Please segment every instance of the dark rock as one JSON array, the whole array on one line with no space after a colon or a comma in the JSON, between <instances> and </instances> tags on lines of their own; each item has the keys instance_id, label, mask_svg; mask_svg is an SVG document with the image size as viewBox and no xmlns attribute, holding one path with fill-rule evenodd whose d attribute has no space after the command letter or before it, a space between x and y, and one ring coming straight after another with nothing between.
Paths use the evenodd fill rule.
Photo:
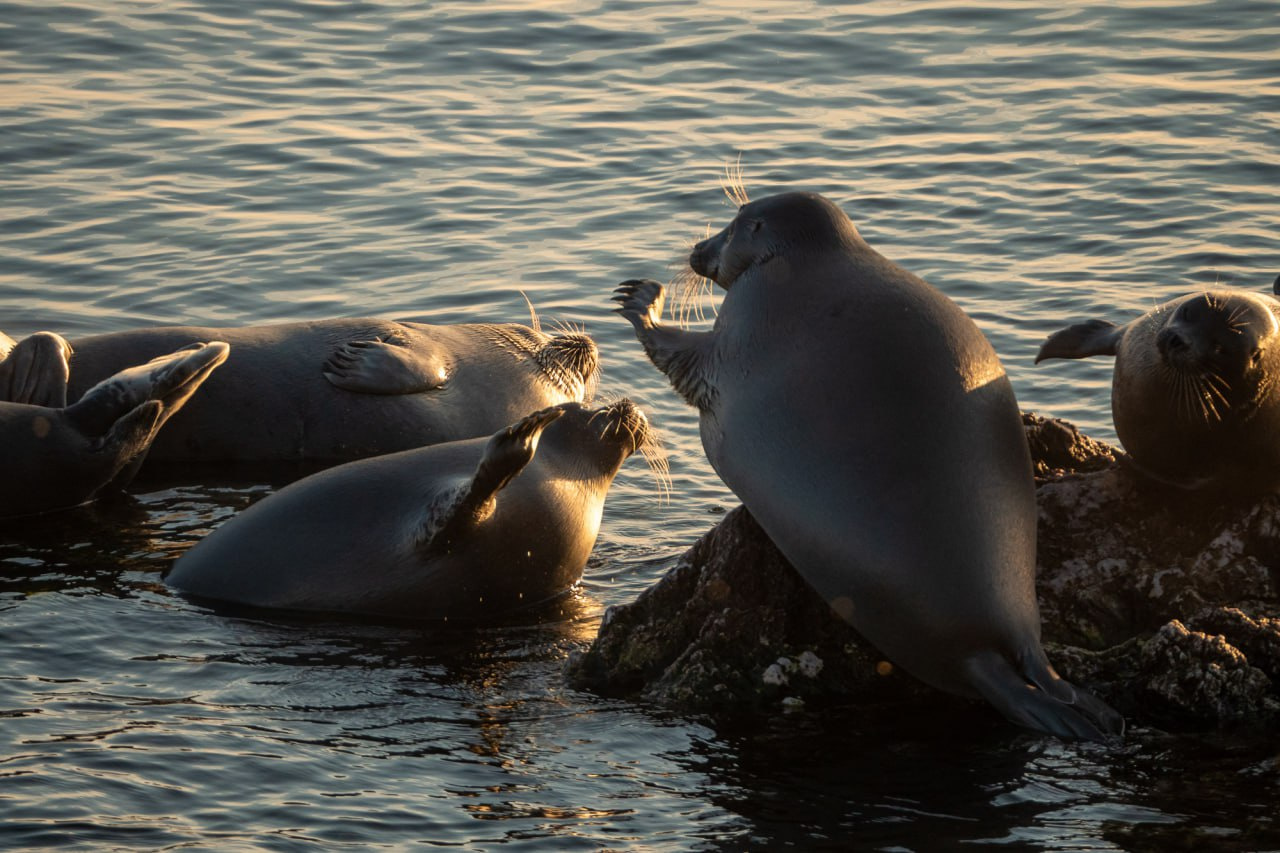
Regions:
<instances>
[{"instance_id":1,"label":"dark rock","mask_svg":"<svg viewBox=\"0 0 1280 853\"><path fill-rule=\"evenodd\" d=\"M1022 413L1023 425L1032 454L1035 476L1040 479L1069 472L1084 473L1098 471L1111 467L1124 455L1122 451L1106 443L1083 435L1075 425L1061 419L1047 418L1031 413Z\"/></svg>"},{"instance_id":2,"label":"dark rock","mask_svg":"<svg viewBox=\"0 0 1280 853\"><path fill-rule=\"evenodd\" d=\"M1280 727L1280 495L1245 501L1231 495L1188 492L1149 482L1132 468L1122 451L1083 435L1068 422L1024 414L1024 425L1035 464L1040 515L1038 592L1048 653L1063 676L1097 693L1130 718L1167 728L1198 729L1233 726ZM743 508L737 508L681 557L667 576L631 604L610 608L592 647L572 658L568 667L571 683L607 694L631 696L668 707L725 715L768 713L831 702L876 702L936 693L888 664L799 577Z\"/></svg>"},{"instance_id":3,"label":"dark rock","mask_svg":"<svg viewBox=\"0 0 1280 853\"><path fill-rule=\"evenodd\" d=\"M679 559L667 575L632 604L612 607L605 614L598 637L589 650L574 656L568 664L572 682L605 695L624 695L687 711L723 714L770 711L875 692L876 697L900 696L929 689L890 665L844 621L834 616L829 606L789 564L743 507L733 510Z\"/></svg>"}]
</instances>

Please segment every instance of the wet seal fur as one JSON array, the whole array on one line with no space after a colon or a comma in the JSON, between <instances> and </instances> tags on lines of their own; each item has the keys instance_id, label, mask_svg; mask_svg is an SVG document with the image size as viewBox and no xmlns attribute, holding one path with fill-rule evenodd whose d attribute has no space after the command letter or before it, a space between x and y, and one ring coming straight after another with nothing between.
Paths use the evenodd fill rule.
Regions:
<instances>
[{"instance_id":1,"label":"wet seal fur","mask_svg":"<svg viewBox=\"0 0 1280 853\"><path fill-rule=\"evenodd\" d=\"M572 331L552 336L520 324L472 324L438 325L370 319L334 319L231 328L172 326L118 332L73 340L69 400L77 400L92 384L128 366L200 340L227 341L233 353L225 366L156 440L148 464L175 462L338 462L488 434L534 410L564 402L588 399L593 390L598 366L597 349L588 335Z\"/></svg>"},{"instance_id":2,"label":"wet seal fur","mask_svg":"<svg viewBox=\"0 0 1280 853\"><path fill-rule=\"evenodd\" d=\"M225 342L198 343L115 373L86 390L73 405L66 405L71 347L61 336L42 331L17 342L0 332L0 460L6 483L0 494L0 518L34 514L82 505L108 490L122 488L133 478L162 426L179 410L228 355L229 347Z\"/></svg>"},{"instance_id":3,"label":"wet seal fur","mask_svg":"<svg viewBox=\"0 0 1280 853\"><path fill-rule=\"evenodd\" d=\"M579 579L596 539L606 494L621 464L650 438L645 415L627 399L593 411L576 401L541 410L490 437L454 442L348 463L299 480L227 521L177 561L166 582L192 596L257 608L351 614L402 619L489 619L562 596Z\"/></svg>"},{"instance_id":4,"label":"wet seal fur","mask_svg":"<svg viewBox=\"0 0 1280 853\"><path fill-rule=\"evenodd\" d=\"M684 398L699 409L702 443L713 466L791 563L834 609L898 666L939 689L988 701L1016 723L1062 736L1098 739L1123 731L1123 720L1103 702L1059 678L1043 652L1034 582L1037 515L1030 458L1012 389L991 346L970 319L944 295L869 248L837 205L816 194L787 193L744 204L728 228L694 246L689 265L727 290L712 332L679 330L660 324L664 287L653 281L625 281L615 297L649 356Z\"/></svg>"},{"instance_id":5,"label":"wet seal fur","mask_svg":"<svg viewBox=\"0 0 1280 853\"><path fill-rule=\"evenodd\" d=\"M1228 490L1240 496L1280 491L1280 302L1271 296L1238 290L1216 289L1185 295L1165 303L1123 326L1099 319L1072 325L1050 335L1039 351L1036 362L1054 358L1082 358L1098 355L1116 356L1112 390L1112 413L1117 435L1136 469L1156 481L1188 489ZM1278 278L1272 292L1280 291Z\"/></svg>"}]
</instances>

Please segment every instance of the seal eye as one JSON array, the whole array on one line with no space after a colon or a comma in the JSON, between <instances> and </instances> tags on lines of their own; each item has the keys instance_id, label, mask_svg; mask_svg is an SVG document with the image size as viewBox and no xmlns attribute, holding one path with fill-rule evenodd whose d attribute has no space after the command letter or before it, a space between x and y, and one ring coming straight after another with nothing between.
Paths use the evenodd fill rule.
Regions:
<instances>
[{"instance_id":1,"label":"seal eye","mask_svg":"<svg viewBox=\"0 0 1280 853\"><path fill-rule=\"evenodd\" d=\"M1252 352L1250 358L1250 365L1253 367L1257 367L1260 363L1262 359L1262 352L1261 348L1255 348Z\"/></svg>"},{"instance_id":2,"label":"seal eye","mask_svg":"<svg viewBox=\"0 0 1280 853\"><path fill-rule=\"evenodd\" d=\"M758 232L761 228L763 224L761 220L754 220L751 224L751 233L754 234Z\"/></svg>"}]
</instances>

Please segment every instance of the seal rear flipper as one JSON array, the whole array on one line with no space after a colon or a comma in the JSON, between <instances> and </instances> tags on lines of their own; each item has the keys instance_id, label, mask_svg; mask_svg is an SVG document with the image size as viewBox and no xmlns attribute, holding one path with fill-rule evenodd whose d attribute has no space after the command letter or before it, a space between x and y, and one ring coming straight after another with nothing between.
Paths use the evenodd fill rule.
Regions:
<instances>
[{"instance_id":1,"label":"seal rear flipper","mask_svg":"<svg viewBox=\"0 0 1280 853\"><path fill-rule=\"evenodd\" d=\"M652 363L667 376L673 387L689 404L701 409L710 408L714 401L715 389L707 379L706 351L713 338L712 333L673 329L660 323L666 289L657 281L632 279L619 284L612 299L621 306L614 311L632 323L638 339Z\"/></svg>"},{"instance_id":2,"label":"seal rear flipper","mask_svg":"<svg viewBox=\"0 0 1280 853\"><path fill-rule=\"evenodd\" d=\"M112 472L95 494L107 491L122 489L130 483L139 470L164 419L164 405L158 400L148 400L127 413L113 424L108 432L92 444L93 450L111 461Z\"/></svg>"},{"instance_id":3,"label":"seal rear flipper","mask_svg":"<svg viewBox=\"0 0 1280 853\"><path fill-rule=\"evenodd\" d=\"M38 332L8 347L7 354L0 363L0 400L56 408L65 408L69 375L69 360L72 350L66 339L52 332Z\"/></svg>"},{"instance_id":4,"label":"seal rear flipper","mask_svg":"<svg viewBox=\"0 0 1280 853\"><path fill-rule=\"evenodd\" d=\"M1038 352L1035 363L1052 358L1077 359L1098 355L1116 355L1118 345L1125 328L1108 321L1095 319L1069 326L1050 335Z\"/></svg>"},{"instance_id":5,"label":"seal rear flipper","mask_svg":"<svg viewBox=\"0 0 1280 853\"><path fill-rule=\"evenodd\" d=\"M541 410L491 436L473 476L448 498L429 508L420 539L420 547L427 552L447 552L456 538L492 514L497 493L526 467L533 458L542 431L565 412L562 405Z\"/></svg>"},{"instance_id":6,"label":"seal rear flipper","mask_svg":"<svg viewBox=\"0 0 1280 853\"><path fill-rule=\"evenodd\" d=\"M120 421L144 402L154 401L160 404L160 425L177 412L213 371L227 359L230 347L227 343L215 341L193 344L140 365L122 370L93 386L64 411L72 422L88 436L104 436Z\"/></svg>"},{"instance_id":7,"label":"seal rear flipper","mask_svg":"<svg viewBox=\"0 0 1280 853\"><path fill-rule=\"evenodd\" d=\"M324 377L335 386L351 392L387 395L413 394L438 389L448 381L450 361L446 356L421 338L410 339L400 335L390 335L367 340L349 341L338 348L324 364Z\"/></svg>"},{"instance_id":8,"label":"seal rear flipper","mask_svg":"<svg viewBox=\"0 0 1280 853\"><path fill-rule=\"evenodd\" d=\"M1055 682L1054 695L1036 686L1016 671L1011 663L996 651L987 651L969 658L965 663L968 680L981 697L1015 723L1039 731L1067 739L1080 739L1101 742L1122 734L1124 729L1123 718L1099 699L1053 675ZM1069 689L1073 701L1068 702L1056 697L1064 694L1063 688Z\"/></svg>"}]
</instances>

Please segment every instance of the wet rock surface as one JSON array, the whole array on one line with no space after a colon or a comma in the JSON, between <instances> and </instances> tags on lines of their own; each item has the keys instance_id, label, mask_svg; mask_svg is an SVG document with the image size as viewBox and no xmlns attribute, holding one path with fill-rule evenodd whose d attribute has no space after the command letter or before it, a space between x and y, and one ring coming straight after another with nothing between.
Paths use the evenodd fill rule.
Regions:
<instances>
[{"instance_id":1,"label":"wet rock surface","mask_svg":"<svg viewBox=\"0 0 1280 853\"><path fill-rule=\"evenodd\" d=\"M1092 690L1134 721L1170 730L1280 729L1280 497L1190 493L1152 483L1133 470L1121 450L1083 435L1067 422L1025 414L1024 425L1035 464L1039 510L1038 587L1047 652L1063 676ZM831 610L789 565L744 508L738 507L680 557L666 576L631 604L609 608L593 646L569 660L570 682L604 694L631 697L684 711L726 715L768 714L829 703L876 703L926 697L938 702L938 693L896 669Z\"/></svg>"}]
</instances>

